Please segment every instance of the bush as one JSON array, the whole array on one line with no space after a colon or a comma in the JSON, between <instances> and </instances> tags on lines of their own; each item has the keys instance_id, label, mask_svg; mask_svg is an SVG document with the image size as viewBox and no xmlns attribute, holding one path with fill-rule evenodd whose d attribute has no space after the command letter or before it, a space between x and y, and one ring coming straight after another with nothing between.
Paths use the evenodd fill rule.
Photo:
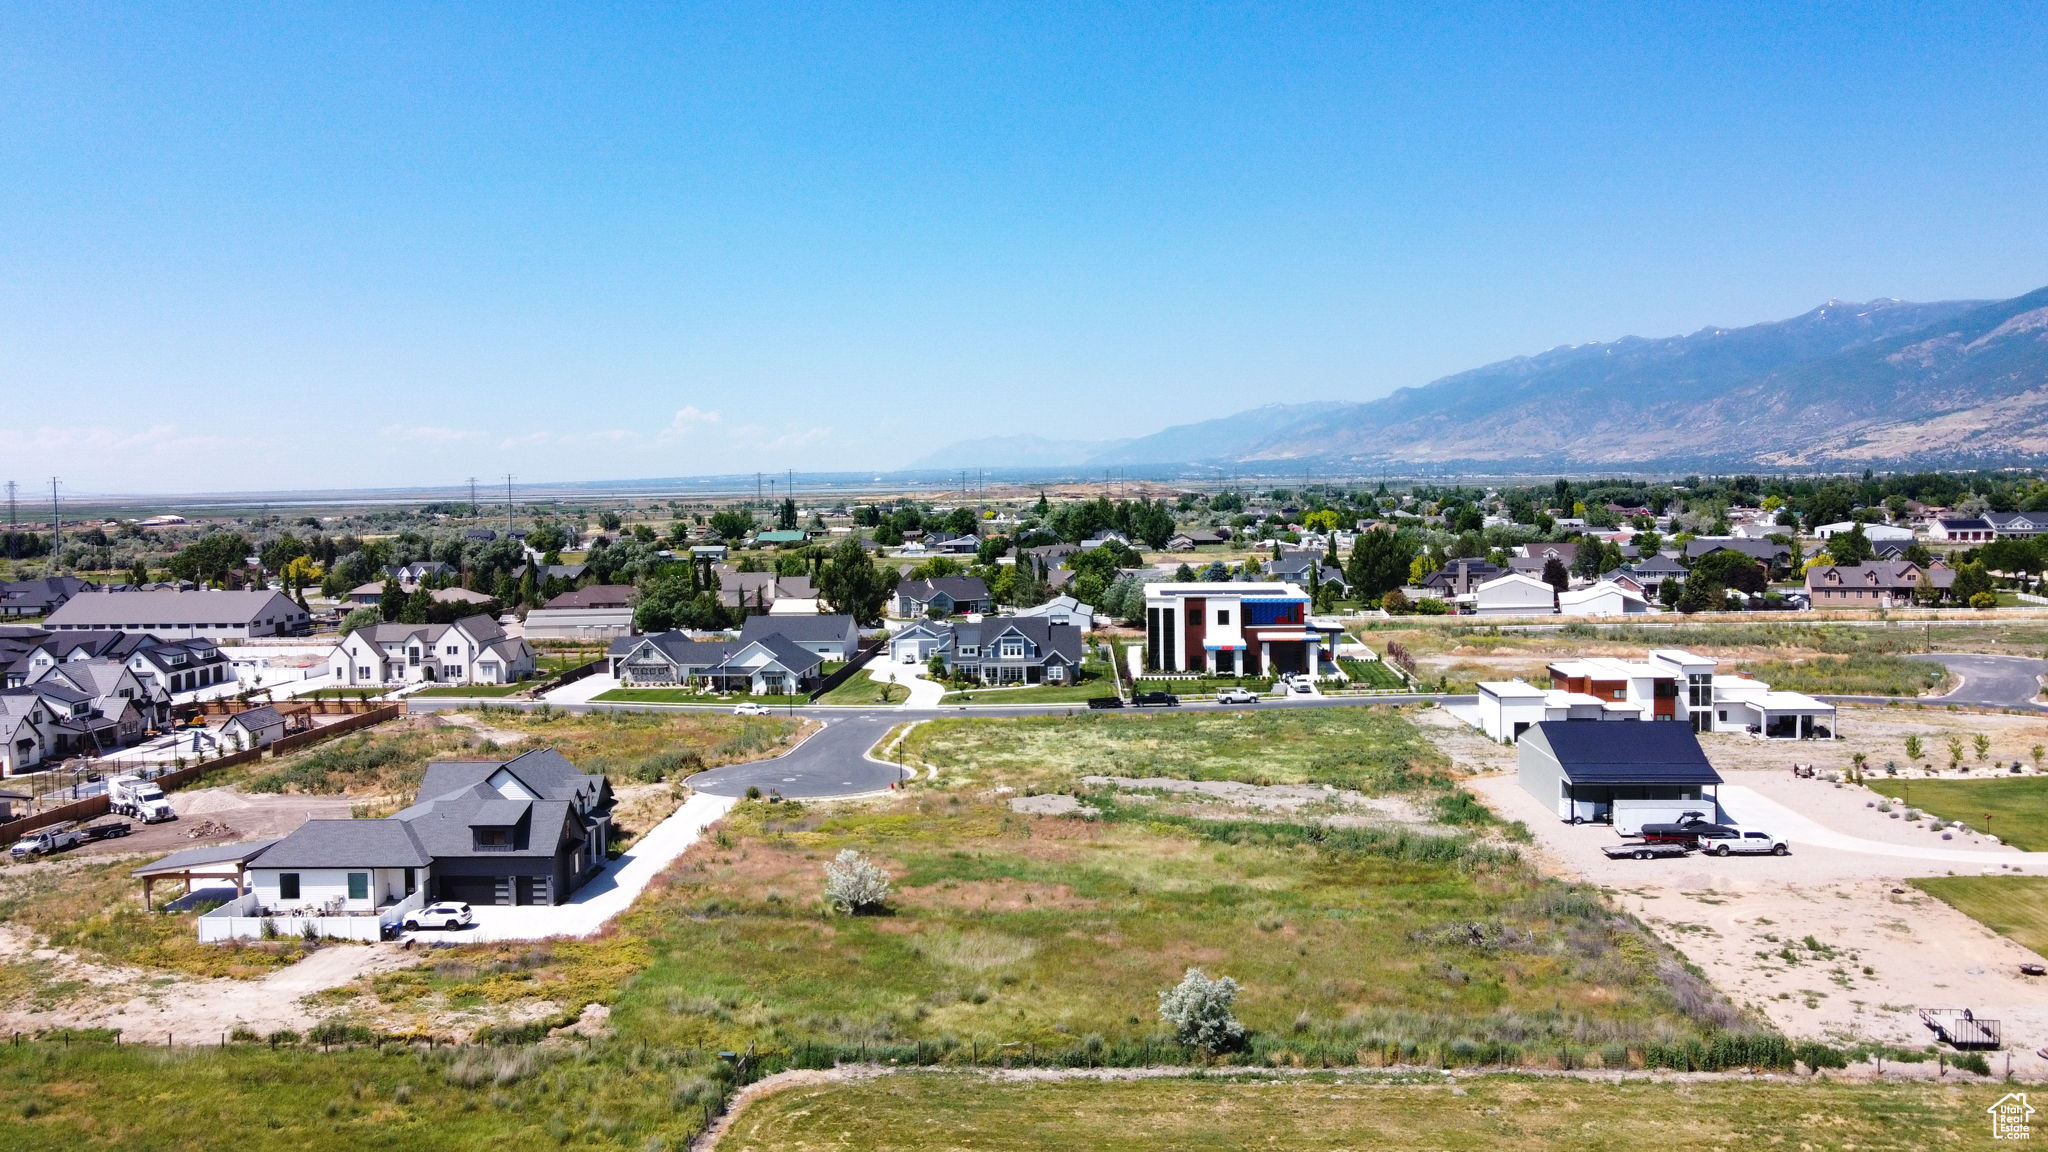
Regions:
<instances>
[{"instance_id":1,"label":"bush","mask_svg":"<svg viewBox=\"0 0 2048 1152\"><path fill-rule=\"evenodd\" d=\"M1211 979L1198 968L1188 968L1181 984L1160 994L1159 1015L1173 1030L1180 1043L1210 1054L1234 1050L1243 1046L1246 1031L1232 1010L1240 986L1230 977Z\"/></svg>"},{"instance_id":2,"label":"bush","mask_svg":"<svg viewBox=\"0 0 2048 1152\"><path fill-rule=\"evenodd\" d=\"M825 898L835 910L847 916L881 910L889 894L890 878L884 870L856 850L846 849L840 852L834 861L826 865Z\"/></svg>"},{"instance_id":3,"label":"bush","mask_svg":"<svg viewBox=\"0 0 2048 1152\"><path fill-rule=\"evenodd\" d=\"M1968 603L1971 608L1977 610L1988 610L1997 607L1997 599L1994 593L1986 592L1979 592L1969 597ZM1982 1063L1982 1057L1978 1056L1978 1061Z\"/></svg>"},{"instance_id":4,"label":"bush","mask_svg":"<svg viewBox=\"0 0 2048 1152\"><path fill-rule=\"evenodd\" d=\"M1991 1069L1985 1056L1978 1052L1969 1052L1956 1055L1949 1060L1950 1066L1982 1076L1991 1076Z\"/></svg>"}]
</instances>

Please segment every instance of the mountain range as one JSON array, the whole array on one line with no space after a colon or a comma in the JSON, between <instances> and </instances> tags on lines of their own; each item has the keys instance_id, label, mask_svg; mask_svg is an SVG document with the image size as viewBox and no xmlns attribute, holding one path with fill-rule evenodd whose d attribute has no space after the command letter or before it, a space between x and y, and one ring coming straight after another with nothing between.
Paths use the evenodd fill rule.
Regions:
<instances>
[{"instance_id":1,"label":"mountain range","mask_svg":"<svg viewBox=\"0 0 2048 1152\"><path fill-rule=\"evenodd\" d=\"M1926 467L2033 462L2048 449L2048 288L2005 301L1832 301L1791 319L1731 329L1711 327L1686 335L1575 345L1498 362L1365 402L1274 405L1115 442L1052 441L1024 435L952 444L917 463L917 467L1100 467L1122 465L1319 466L1368 470L1406 465L1514 472L1577 467L1685 468L1706 467L1820 468L1906 465Z\"/></svg>"}]
</instances>

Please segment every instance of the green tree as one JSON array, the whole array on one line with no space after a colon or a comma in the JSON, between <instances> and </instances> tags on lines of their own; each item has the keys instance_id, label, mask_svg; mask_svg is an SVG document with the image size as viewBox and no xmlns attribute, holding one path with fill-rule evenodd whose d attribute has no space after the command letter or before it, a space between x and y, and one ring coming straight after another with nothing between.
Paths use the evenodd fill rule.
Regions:
<instances>
[{"instance_id":1,"label":"green tree","mask_svg":"<svg viewBox=\"0 0 2048 1152\"><path fill-rule=\"evenodd\" d=\"M242 570L252 549L247 538L238 533L216 531L208 534L177 552L168 562L167 567L174 578L218 585L227 583L230 573Z\"/></svg>"},{"instance_id":2,"label":"green tree","mask_svg":"<svg viewBox=\"0 0 2048 1152\"><path fill-rule=\"evenodd\" d=\"M1993 581L1984 566L1976 561L1957 567L1950 594L1953 598L1964 603L1970 603L1980 594L1990 595L1994 593Z\"/></svg>"},{"instance_id":3,"label":"green tree","mask_svg":"<svg viewBox=\"0 0 2048 1152\"><path fill-rule=\"evenodd\" d=\"M798 511L796 503L792 497L785 496L778 509L777 518L777 527L781 530L793 530L797 528L798 522Z\"/></svg>"},{"instance_id":4,"label":"green tree","mask_svg":"<svg viewBox=\"0 0 2048 1152\"><path fill-rule=\"evenodd\" d=\"M1364 533L1355 541L1345 569L1345 577L1354 597L1367 602L1377 602L1388 592L1402 586L1410 574L1415 550L1393 531L1380 526Z\"/></svg>"},{"instance_id":5,"label":"green tree","mask_svg":"<svg viewBox=\"0 0 2048 1152\"><path fill-rule=\"evenodd\" d=\"M750 536L755 531L755 522L751 512L736 507L718 510L710 516L709 528L722 539L729 542L738 542Z\"/></svg>"},{"instance_id":6,"label":"green tree","mask_svg":"<svg viewBox=\"0 0 2048 1152\"><path fill-rule=\"evenodd\" d=\"M884 609L900 578L897 570L878 568L867 551L857 539L847 538L834 547L829 561L822 567L817 581L820 594L836 611L852 615L860 626L873 627L880 623Z\"/></svg>"},{"instance_id":7,"label":"green tree","mask_svg":"<svg viewBox=\"0 0 2048 1152\"><path fill-rule=\"evenodd\" d=\"M397 621L406 606L406 597L395 575L387 575L380 594L379 609L382 619L386 621Z\"/></svg>"},{"instance_id":8,"label":"green tree","mask_svg":"<svg viewBox=\"0 0 2048 1152\"><path fill-rule=\"evenodd\" d=\"M1837 565L1853 565L1869 562L1875 554L1862 524L1858 523L1846 533L1838 532L1829 539L1827 549Z\"/></svg>"},{"instance_id":9,"label":"green tree","mask_svg":"<svg viewBox=\"0 0 2048 1152\"><path fill-rule=\"evenodd\" d=\"M357 629L378 624L384 619L377 608L364 607L352 610L343 617L339 626L340 635L345 638Z\"/></svg>"},{"instance_id":10,"label":"green tree","mask_svg":"<svg viewBox=\"0 0 2048 1152\"><path fill-rule=\"evenodd\" d=\"M1570 576L1564 563L1554 555L1547 559L1542 572L1542 581L1553 588L1554 593L1561 593L1570 587Z\"/></svg>"}]
</instances>

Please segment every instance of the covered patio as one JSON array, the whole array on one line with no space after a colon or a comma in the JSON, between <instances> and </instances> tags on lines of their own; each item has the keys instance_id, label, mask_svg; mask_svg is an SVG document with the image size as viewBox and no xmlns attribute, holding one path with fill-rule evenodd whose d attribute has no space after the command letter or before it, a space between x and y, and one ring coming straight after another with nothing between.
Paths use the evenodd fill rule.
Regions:
<instances>
[{"instance_id":1,"label":"covered patio","mask_svg":"<svg viewBox=\"0 0 2048 1152\"><path fill-rule=\"evenodd\" d=\"M155 911L154 886L160 882L182 883L181 898L193 894L195 881L216 881L215 887L232 887L234 898L240 898L248 893L247 866L249 861L276 843L276 838L230 844L212 845L180 851L131 871L131 875L141 880L145 910Z\"/></svg>"}]
</instances>

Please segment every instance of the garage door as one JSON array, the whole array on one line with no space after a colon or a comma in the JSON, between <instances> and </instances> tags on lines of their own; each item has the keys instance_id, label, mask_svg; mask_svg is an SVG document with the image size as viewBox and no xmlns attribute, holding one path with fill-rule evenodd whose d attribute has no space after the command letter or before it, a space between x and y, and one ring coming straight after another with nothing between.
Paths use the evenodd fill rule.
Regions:
<instances>
[{"instance_id":1,"label":"garage door","mask_svg":"<svg viewBox=\"0 0 2048 1152\"><path fill-rule=\"evenodd\" d=\"M444 901L455 901L478 905L494 905L501 902L498 879L491 877L442 877L437 880L438 899Z\"/></svg>"}]
</instances>

